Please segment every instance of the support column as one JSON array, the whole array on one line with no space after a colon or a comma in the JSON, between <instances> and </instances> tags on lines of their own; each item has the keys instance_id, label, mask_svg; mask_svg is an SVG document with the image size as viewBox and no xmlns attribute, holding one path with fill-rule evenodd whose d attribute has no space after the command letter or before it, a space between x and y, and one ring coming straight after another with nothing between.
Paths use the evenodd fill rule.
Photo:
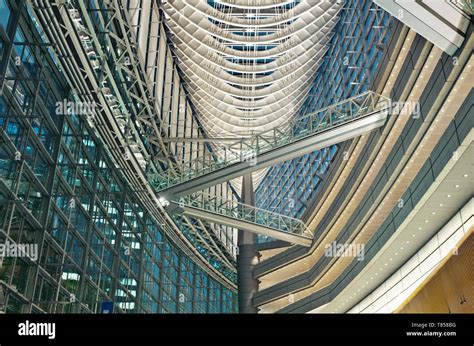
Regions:
<instances>
[{"instance_id":1,"label":"support column","mask_svg":"<svg viewBox=\"0 0 474 346\"><path fill-rule=\"evenodd\" d=\"M238 233L238 244L237 267L237 279L238 293L239 313L257 313L258 309L253 304L252 300L254 295L258 290L258 280L255 279L253 275L253 267L258 259L258 253L255 249L256 235L247 231L239 230ZM251 173L242 177L242 203L254 206L255 204L255 199Z\"/></svg>"}]
</instances>

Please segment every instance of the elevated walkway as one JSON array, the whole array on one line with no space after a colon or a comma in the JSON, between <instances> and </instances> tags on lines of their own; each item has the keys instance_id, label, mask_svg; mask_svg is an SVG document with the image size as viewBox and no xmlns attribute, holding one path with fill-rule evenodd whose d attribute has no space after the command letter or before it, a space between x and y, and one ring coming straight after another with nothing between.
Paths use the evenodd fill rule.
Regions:
<instances>
[{"instance_id":1,"label":"elevated walkway","mask_svg":"<svg viewBox=\"0 0 474 346\"><path fill-rule=\"evenodd\" d=\"M302 245L309 247L312 242L312 235L305 224L300 220L283 215L258 208L235 201L225 199L200 193L183 197L171 202L167 209L171 212L178 211L187 215L210 222L216 223L267 236L294 244Z\"/></svg>"},{"instance_id":2,"label":"elevated walkway","mask_svg":"<svg viewBox=\"0 0 474 346\"><path fill-rule=\"evenodd\" d=\"M159 195L169 200L174 200L178 197L190 194L278 163L286 161L303 155L362 135L384 125L391 108L390 99L369 91L299 118L295 119L283 128L276 128L244 138L215 151L211 154L199 157L181 166L179 174L171 169L154 176L150 177L151 183Z\"/></svg>"}]
</instances>

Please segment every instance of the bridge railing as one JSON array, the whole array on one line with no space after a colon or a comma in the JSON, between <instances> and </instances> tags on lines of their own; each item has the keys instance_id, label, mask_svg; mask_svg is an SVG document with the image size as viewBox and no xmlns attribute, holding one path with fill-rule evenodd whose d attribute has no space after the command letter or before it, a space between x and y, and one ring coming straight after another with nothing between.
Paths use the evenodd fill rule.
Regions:
<instances>
[{"instance_id":1,"label":"bridge railing","mask_svg":"<svg viewBox=\"0 0 474 346\"><path fill-rule=\"evenodd\" d=\"M304 222L298 219L241 203L235 200L224 199L219 197L201 193L197 193L182 197L173 203L179 204L183 209L185 206L199 209L241 221L251 223L283 232L307 237L311 238L312 236Z\"/></svg>"},{"instance_id":2,"label":"bridge railing","mask_svg":"<svg viewBox=\"0 0 474 346\"><path fill-rule=\"evenodd\" d=\"M293 120L283 128L279 127L244 138L206 155L201 156L182 165L179 172L169 169L159 174L150 177L151 184L156 190L160 191L228 166L238 162L247 162L251 165L259 155L331 129L351 122L377 111L389 110L391 106L390 99L371 91L363 93L299 118Z\"/></svg>"}]
</instances>

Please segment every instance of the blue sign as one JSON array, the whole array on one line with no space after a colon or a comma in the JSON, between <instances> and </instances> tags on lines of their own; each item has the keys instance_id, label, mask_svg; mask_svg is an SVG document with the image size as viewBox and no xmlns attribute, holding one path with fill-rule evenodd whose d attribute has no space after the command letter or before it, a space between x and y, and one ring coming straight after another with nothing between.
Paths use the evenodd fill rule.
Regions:
<instances>
[{"instance_id":1,"label":"blue sign","mask_svg":"<svg viewBox=\"0 0 474 346\"><path fill-rule=\"evenodd\" d=\"M103 301L105 302L101 302L101 306L100 313L103 314L112 314L113 312L114 306L114 302L110 301Z\"/></svg>"}]
</instances>

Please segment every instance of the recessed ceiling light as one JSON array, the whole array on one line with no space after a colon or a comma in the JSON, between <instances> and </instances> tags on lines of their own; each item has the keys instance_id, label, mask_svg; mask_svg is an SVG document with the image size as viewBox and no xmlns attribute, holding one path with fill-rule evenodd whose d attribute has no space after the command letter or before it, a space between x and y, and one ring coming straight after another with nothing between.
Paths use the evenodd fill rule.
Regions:
<instances>
[{"instance_id":1,"label":"recessed ceiling light","mask_svg":"<svg viewBox=\"0 0 474 346\"><path fill-rule=\"evenodd\" d=\"M418 227L418 230L422 230L422 227Z\"/></svg>"},{"instance_id":2,"label":"recessed ceiling light","mask_svg":"<svg viewBox=\"0 0 474 346\"><path fill-rule=\"evenodd\" d=\"M437 212L432 212L432 215L435 215L436 213Z\"/></svg>"},{"instance_id":3,"label":"recessed ceiling light","mask_svg":"<svg viewBox=\"0 0 474 346\"><path fill-rule=\"evenodd\" d=\"M451 198L451 195L449 194L446 196L449 198Z\"/></svg>"},{"instance_id":4,"label":"recessed ceiling light","mask_svg":"<svg viewBox=\"0 0 474 346\"><path fill-rule=\"evenodd\" d=\"M411 242L408 240L405 242L408 244Z\"/></svg>"},{"instance_id":5,"label":"recessed ceiling light","mask_svg":"<svg viewBox=\"0 0 474 346\"><path fill-rule=\"evenodd\" d=\"M425 220L425 223L428 223L429 221L430 220Z\"/></svg>"},{"instance_id":6,"label":"recessed ceiling light","mask_svg":"<svg viewBox=\"0 0 474 346\"><path fill-rule=\"evenodd\" d=\"M441 202L440 207L443 207L443 204Z\"/></svg>"},{"instance_id":7,"label":"recessed ceiling light","mask_svg":"<svg viewBox=\"0 0 474 346\"><path fill-rule=\"evenodd\" d=\"M400 247L400 250L403 250L404 248L405 247Z\"/></svg>"},{"instance_id":8,"label":"recessed ceiling light","mask_svg":"<svg viewBox=\"0 0 474 346\"><path fill-rule=\"evenodd\" d=\"M464 174L463 177L466 178L468 177L468 174Z\"/></svg>"},{"instance_id":9,"label":"recessed ceiling light","mask_svg":"<svg viewBox=\"0 0 474 346\"><path fill-rule=\"evenodd\" d=\"M455 188L459 188L460 187L457 183L455 186Z\"/></svg>"},{"instance_id":10,"label":"recessed ceiling light","mask_svg":"<svg viewBox=\"0 0 474 346\"><path fill-rule=\"evenodd\" d=\"M416 237L416 234L412 234L412 237Z\"/></svg>"}]
</instances>

